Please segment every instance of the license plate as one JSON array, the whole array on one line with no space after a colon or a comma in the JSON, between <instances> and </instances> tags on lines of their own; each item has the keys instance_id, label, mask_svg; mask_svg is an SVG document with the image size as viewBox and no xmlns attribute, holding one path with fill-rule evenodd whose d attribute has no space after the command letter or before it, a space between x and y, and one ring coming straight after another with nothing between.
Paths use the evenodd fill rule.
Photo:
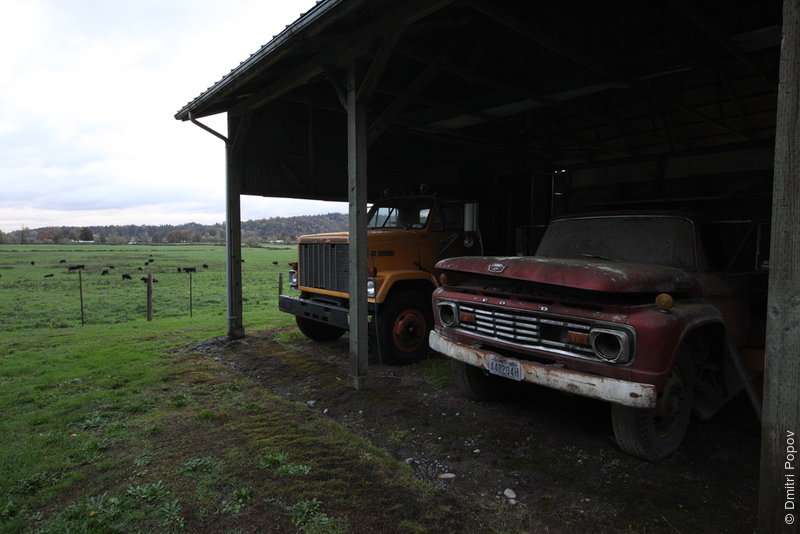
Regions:
<instances>
[{"instance_id":1,"label":"license plate","mask_svg":"<svg viewBox=\"0 0 800 534\"><path fill-rule=\"evenodd\" d=\"M489 355L489 373L518 381L523 380L523 370L520 362L499 357L495 355Z\"/></svg>"}]
</instances>

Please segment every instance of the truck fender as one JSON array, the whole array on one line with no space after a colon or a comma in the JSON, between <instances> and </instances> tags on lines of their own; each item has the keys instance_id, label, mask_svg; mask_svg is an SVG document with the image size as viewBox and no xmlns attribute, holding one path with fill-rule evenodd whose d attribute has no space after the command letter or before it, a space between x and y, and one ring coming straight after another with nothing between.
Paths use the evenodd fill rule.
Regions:
<instances>
[{"instance_id":1,"label":"truck fender","mask_svg":"<svg viewBox=\"0 0 800 534\"><path fill-rule=\"evenodd\" d=\"M375 302L378 304L384 303L387 299L390 292L401 286L423 286L423 284L429 287L431 291L438 286L436 280L432 274L424 271L416 270L396 270L392 271L383 271L378 273L378 285L375 298Z\"/></svg>"}]
</instances>

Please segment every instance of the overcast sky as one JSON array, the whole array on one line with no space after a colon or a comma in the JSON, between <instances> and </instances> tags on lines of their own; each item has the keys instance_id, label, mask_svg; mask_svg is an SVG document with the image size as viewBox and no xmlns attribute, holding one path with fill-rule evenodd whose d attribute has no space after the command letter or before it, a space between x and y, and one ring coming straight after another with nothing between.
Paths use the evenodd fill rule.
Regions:
<instances>
[{"instance_id":1,"label":"overcast sky","mask_svg":"<svg viewBox=\"0 0 800 534\"><path fill-rule=\"evenodd\" d=\"M224 146L222 141L192 124L173 119L176 112L256 51L316 3L311 0L0 0L0 230L7 232L25 227L136 224L216 223L224 221ZM242 197L242 218L246 219L346 211L346 204ZM202 121L225 134L225 118L222 114Z\"/></svg>"}]
</instances>

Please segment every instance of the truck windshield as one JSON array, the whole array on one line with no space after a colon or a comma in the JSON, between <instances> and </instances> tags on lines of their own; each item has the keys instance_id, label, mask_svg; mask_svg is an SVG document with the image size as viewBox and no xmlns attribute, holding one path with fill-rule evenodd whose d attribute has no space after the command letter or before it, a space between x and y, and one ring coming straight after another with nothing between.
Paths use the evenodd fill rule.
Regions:
<instances>
[{"instance_id":1,"label":"truck windshield","mask_svg":"<svg viewBox=\"0 0 800 534\"><path fill-rule=\"evenodd\" d=\"M396 198L394 199L384 199L373 205L369 214L368 228L387 228L420 229L426 226L432 205L432 198Z\"/></svg>"},{"instance_id":2,"label":"truck windshield","mask_svg":"<svg viewBox=\"0 0 800 534\"><path fill-rule=\"evenodd\" d=\"M535 255L556 258L581 259L590 258L624 262L663 265L689 270L696 270L695 237L693 223L685 218L664 216L612 216L608 217L590 217L560 220L550 223Z\"/></svg>"}]
</instances>

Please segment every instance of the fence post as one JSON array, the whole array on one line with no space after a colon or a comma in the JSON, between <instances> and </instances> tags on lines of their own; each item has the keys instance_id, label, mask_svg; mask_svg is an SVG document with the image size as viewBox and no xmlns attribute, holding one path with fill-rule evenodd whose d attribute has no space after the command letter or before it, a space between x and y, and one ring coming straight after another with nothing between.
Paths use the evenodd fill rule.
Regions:
<instances>
[{"instance_id":1,"label":"fence post","mask_svg":"<svg viewBox=\"0 0 800 534\"><path fill-rule=\"evenodd\" d=\"M85 325L84 314L84 305L82 285L82 269L78 269L79 279L79 287L80 303L80 307L81 325L83 326Z\"/></svg>"},{"instance_id":2,"label":"fence post","mask_svg":"<svg viewBox=\"0 0 800 534\"><path fill-rule=\"evenodd\" d=\"M147 321L152 321L153 309L153 277L151 272L147 276Z\"/></svg>"},{"instance_id":3,"label":"fence post","mask_svg":"<svg viewBox=\"0 0 800 534\"><path fill-rule=\"evenodd\" d=\"M192 271L189 271L189 305L190 319L192 316L193 301L192 288Z\"/></svg>"}]
</instances>

